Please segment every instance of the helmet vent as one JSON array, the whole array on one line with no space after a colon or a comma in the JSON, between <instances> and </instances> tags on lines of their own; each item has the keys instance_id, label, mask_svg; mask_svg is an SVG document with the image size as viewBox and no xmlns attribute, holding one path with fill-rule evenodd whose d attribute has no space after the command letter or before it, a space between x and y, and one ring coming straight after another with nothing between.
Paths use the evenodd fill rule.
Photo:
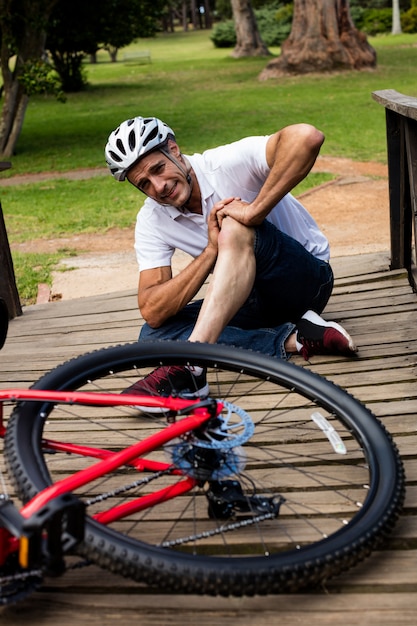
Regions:
<instances>
[{"instance_id":1,"label":"helmet vent","mask_svg":"<svg viewBox=\"0 0 417 626\"><path fill-rule=\"evenodd\" d=\"M126 151L122 141L119 137L116 141L116 146L120 151L123 155L126 155Z\"/></svg>"},{"instance_id":2,"label":"helmet vent","mask_svg":"<svg viewBox=\"0 0 417 626\"><path fill-rule=\"evenodd\" d=\"M109 153L112 158L117 162L122 162L122 158L117 154L113 151L110 151Z\"/></svg>"},{"instance_id":3,"label":"helmet vent","mask_svg":"<svg viewBox=\"0 0 417 626\"><path fill-rule=\"evenodd\" d=\"M135 131L132 129L128 136L129 148L132 152L135 148L136 146L136 138Z\"/></svg>"},{"instance_id":4,"label":"helmet vent","mask_svg":"<svg viewBox=\"0 0 417 626\"><path fill-rule=\"evenodd\" d=\"M143 145L145 146L151 141L155 139L158 135L158 128L156 127L152 129L152 130L143 141Z\"/></svg>"}]
</instances>

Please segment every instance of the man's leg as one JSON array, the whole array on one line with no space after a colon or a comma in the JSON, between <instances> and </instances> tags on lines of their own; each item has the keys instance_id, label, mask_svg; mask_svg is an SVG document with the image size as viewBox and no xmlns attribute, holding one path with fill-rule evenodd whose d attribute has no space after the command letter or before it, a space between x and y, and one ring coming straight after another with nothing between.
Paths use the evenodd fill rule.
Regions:
<instances>
[{"instance_id":1,"label":"man's leg","mask_svg":"<svg viewBox=\"0 0 417 626\"><path fill-rule=\"evenodd\" d=\"M356 350L353 340L343 327L335 322L329 322L320 317L319 313L323 311L330 297L333 287L333 273L329 264L316 258L298 242L281 231L265 220L256 230L255 246L256 274L254 290L258 299L258 304L264 324L278 325L292 320L296 325L296 330L288 339L285 346L287 352L300 352L306 359L316 354L341 354L353 357Z\"/></svg>"},{"instance_id":2,"label":"man's leg","mask_svg":"<svg viewBox=\"0 0 417 626\"><path fill-rule=\"evenodd\" d=\"M333 274L329 264L315 257L302 246L299 242L280 231L272 224L266 221L256 228L255 247L256 271L255 288L262 317L273 325L290 321L296 323L306 311L311 309L321 314L331 294L333 286Z\"/></svg>"},{"instance_id":3,"label":"man's leg","mask_svg":"<svg viewBox=\"0 0 417 626\"><path fill-rule=\"evenodd\" d=\"M254 249L254 230L243 225L231 218L223 219L222 226L218 241L218 255L213 274L199 315L194 328L189 338L190 341L214 343L218 340L221 333L232 318L246 301L252 289L255 278L256 268Z\"/></svg>"},{"instance_id":4,"label":"man's leg","mask_svg":"<svg viewBox=\"0 0 417 626\"><path fill-rule=\"evenodd\" d=\"M352 340L340 325L309 315L308 321L299 319L310 309L320 313L324 308L332 291L333 277L330 265L315 258L297 242L284 234L267 222L256 228L256 239L253 246L252 231L229 218L223 222L225 237L221 242L224 247L221 263L217 263L211 286L202 307L200 301L189 304L178 314L158 329L152 329L145 325L140 336L140 341L166 339L224 343L254 350L280 358L288 358L292 353L300 352L306 357L323 351L328 352L351 354L355 348ZM255 272L255 286L248 301L240 305L251 290L254 268ZM296 322L303 333L297 337Z\"/></svg>"},{"instance_id":5,"label":"man's leg","mask_svg":"<svg viewBox=\"0 0 417 626\"><path fill-rule=\"evenodd\" d=\"M219 337L217 343L238 347L259 352L277 358L287 359L291 354L297 352L295 341L295 325L290 323L279 325L275 327L255 328L246 328L244 322L239 326L241 317L238 313L222 332ZM201 302L196 302L189 305L179 314L155 330L145 324L142 329L139 338L139 342L143 342L167 340L176 340L183 341L188 340L192 332Z\"/></svg>"},{"instance_id":6,"label":"man's leg","mask_svg":"<svg viewBox=\"0 0 417 626\"><path fill-rule=\"evenodd\" d=\"M311 355L326 352L352 354L354 350L353 341L342 327L333 322L327 322L308 309L315 305L319 311L325 306L330 295L333 282L331 272L326 264L317 260L297 242L265 222L254 230L243 226L230 218L223 221L219 241L219 253L208 291L201 308L199 303L193 303L160 328L153 331L146 326L142 329L141 340L158 339L186 339L197 342L226 343L287 359L292 353L301 352L306 359ZM128 393L169 395L173 391L194 397L204 397L208 392L205 370L201 367L190 367L162 366L127 389ZM239 318L245 317L242 308L251 293L257 301L252 311L253 327L250 312L243 328L234 325ZM271 319L271 328L255 328L263 325Z\"/></svg>"},{"instance_id":7,"label":"man's leg","mask_svg":"<svg viewBox=\"0 0 417 626\"><path fill-rule=\"evenodd\" d=\"M284 324L275 328L250 328L260 318L249 300L238 312L231 321L221 333L218 339L218 343L244 348L279 358L287 359L296 349L295 344L294 325L290 323ZM196 397L204 397L209 392L205 372L202 368L194 368L170 366L162 366L153 371L146 377L137 381L123 392L128 393L150 395L169 395L174 390L179 393ZM192 332L201 307L202 301L197 301L189 304L179 313L157 329L153 329L146 324L142 328L139 338L140 342L164 340L187 340ZM143 409L148 412L157 412L148 409Z\"/></svg>"}]
</instances>

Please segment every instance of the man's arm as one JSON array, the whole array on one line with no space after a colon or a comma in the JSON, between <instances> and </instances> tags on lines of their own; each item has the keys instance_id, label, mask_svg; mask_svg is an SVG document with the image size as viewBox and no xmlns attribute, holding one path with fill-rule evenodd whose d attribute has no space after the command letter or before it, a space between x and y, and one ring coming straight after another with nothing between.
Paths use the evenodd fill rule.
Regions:
<instances>
[{"instance_id":1,"label":"man's arm","mask_svg":"<svg viewBox=\"0 0 417 626\"><path fill-rule=\"evenodd\" d=\"M217 250L211 246L207 246L205 250L176 276L172 278L172 271L170 266L156 268L142 271L139 278L138 297L139 308L144 319L153 328L159 328L168 318L177 313L195 296L212 270L217 256Z\"/></svg>"},{"instance_id":2,"label":"man's arm","mask_svg":"<svg viewBox=\"0 0 417 626\"><path fill-rule=\"evenodd\" d=\"M295 124L284 128L272 135L268 140L266 148L266 157L270 170L269 174L256 199L249 204L236 199L231 202L225 202L223 208L219 208L218 215L220 223L223 217L228 215L248 226L254 226L260 224L278 202L300 182L309 172L314 164L324 140L323 133L310 124Z\"/></svg>"}]
</instances>

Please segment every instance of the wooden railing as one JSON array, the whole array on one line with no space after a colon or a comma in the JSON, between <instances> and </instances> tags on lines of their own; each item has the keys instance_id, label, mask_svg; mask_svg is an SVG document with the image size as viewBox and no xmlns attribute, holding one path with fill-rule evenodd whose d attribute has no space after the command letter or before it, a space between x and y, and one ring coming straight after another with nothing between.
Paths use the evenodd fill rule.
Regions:
<instances>
[{"instance_id":1,"label":"wooden railing","mask_svg":"<svg viewBox=\"0 0 417 626\"><path fill-rule=\"evenodd\" d=\"M417 194L417 98L406 96L394 90L389 89L375 92L371 95L377 102L385 107L386 113L386 129L389 184L390 224L391 250L391 269L407 268L411 285L416 291L417 285L416 256Z\"/></svg>"}]
</instances>

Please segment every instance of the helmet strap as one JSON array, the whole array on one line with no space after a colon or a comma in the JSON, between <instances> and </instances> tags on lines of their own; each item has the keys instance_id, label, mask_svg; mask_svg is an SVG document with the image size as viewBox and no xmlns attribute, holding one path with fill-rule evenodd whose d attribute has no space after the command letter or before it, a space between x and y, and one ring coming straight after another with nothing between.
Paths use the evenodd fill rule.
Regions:
<instances>
[{"instance_id":1,"label":"helmet strap","mask_svg":"<svg viewBox=\"0 0 417 626\"><path fill-rule=\"evenodd\" d=\"M189 169L187 170L179 160L170 153L170 151L164 148L159 149L172 163L178 167L183 174L189 186L189 195L186 201L180 209L184 209L188 203L191 197L193 187L193 183L192 178L190 174L191 166L186 158L182 155L181 155L188 165Z\"/></svg>"}]
</instances>

